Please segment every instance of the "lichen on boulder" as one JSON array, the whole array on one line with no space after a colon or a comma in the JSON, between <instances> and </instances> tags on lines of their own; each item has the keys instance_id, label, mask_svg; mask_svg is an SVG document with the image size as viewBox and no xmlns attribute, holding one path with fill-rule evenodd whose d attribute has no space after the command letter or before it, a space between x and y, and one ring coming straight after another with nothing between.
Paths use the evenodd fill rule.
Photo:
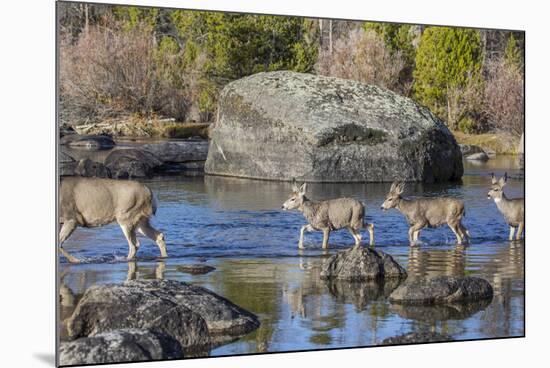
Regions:
<instances>
[{"instance_id":1,"label":"lichen on boulder","mask_svg":"<svg viewBox=\"0 0 550 368\"><path fill-rule=\"evenodd\" d=\"M419 105L412 100L380 87L342 79L285 71L255 74L228 84L220 95L217 119L211 129L211 139L205 169L206 174L276 180L301 180L315 182L384 182L396 180L431 182L459 180L463 173L461 150L446 126L426 108Z\"/></svg>"}]
</instances>

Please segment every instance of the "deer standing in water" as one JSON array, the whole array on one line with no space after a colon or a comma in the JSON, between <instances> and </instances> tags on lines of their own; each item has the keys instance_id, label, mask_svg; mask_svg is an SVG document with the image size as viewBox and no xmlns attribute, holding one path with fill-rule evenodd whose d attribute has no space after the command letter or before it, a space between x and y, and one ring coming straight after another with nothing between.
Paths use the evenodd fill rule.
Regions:
<instances>
[{"instance_id":1,"label":"deer standing in water","mask_svg":"<svg viewBox=\"0 0 550 368\"><path fill-rule=\"evenodd\" d=\"M156 211L156 203L151 189L136 181L78 177L70 177L62 179L59 192L59 220L62 225L59 236L59 251L72 263L77 263L81 261L71 255L63 248L63 244L77 227L97 227L109 224L115 221L119 224L128 242L129 248L127 260L134 259L140 244L136 237L136 230L155 241L160 250L161 257L167 257L166 246L163 234L152 227L149 221Z\"/></svg>"},{"instance_id":2,"label":"deer standing in water","mask_svg":"<svg viewBox=\"0 0 550 368\"><path fill-rule=\"evenodd\" d=\"M470 239L470 234L462 223L462 218L465 214L464 206L463 202L455 198L440 197L432 198L428 198L406 199L401 196L404 190L405 182L393 182L390 189L381 207L383 211L393 208L399 210L406 218L410 226L408 233L409 242L411 246L417 243L419 235L421 230L427 227L434 228L447 224L456 236L458 244L462 244Z\"/></svg>"},{"instance_id":3,"label":"deer standing in water","mask_svg":"<svg viewBox=\"0 0 550 368\"><path fill-rule=\"evenodd\" d=\"M508 199L503 192L503 188L507 182L507 172L498 181L492 173L492 183L490 191L488 193L488 199L493 199L504 218L510 228L509 240L514 240L514 232L515 234L515 239L520 241L524 228L524 198L518 198Z\"/></svg>"},{"instance_id":4,"label":"deer standing in water","mask_svg":"<svg viewBox=\"0 0 550 368\"><path fill-rule=\"evenodd\" d=\"M301 212L308 221L307 225L302 226L300 233L298 248L303 249L304 232L310 232L315 230L319 230L323 232L323 237L322 248L327 250L328 246L329 235L331 231L346 228L351 234L355 241L355 246L360 246L362 238L359 230L365 227L368 231L370 236L370 245L374 245L374 225L365 222L365 208L363 204L357 200L350 198L340 198L321 201L313 201L306 197L307 182L299 188L293 183L292 193L282 206L283 210L287 210L296 209Z\"/></svg>"}]
</instances>

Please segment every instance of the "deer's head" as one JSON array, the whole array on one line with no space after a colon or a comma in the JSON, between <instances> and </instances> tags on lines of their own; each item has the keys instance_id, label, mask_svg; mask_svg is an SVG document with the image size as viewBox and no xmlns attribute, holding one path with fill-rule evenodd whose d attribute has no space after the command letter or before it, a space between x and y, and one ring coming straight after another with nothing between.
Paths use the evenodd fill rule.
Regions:
<instances>
[{"instance_id":1,"label":"deer's head","mask_svg":"<svg viewBox=\"0 0 550 368\"><path fill-rule=\"evenodd\" d=\"M393 182L388 193L384 202L382 203L381 208L383 210L387 210L396 207L400 199L405 187L405 182Z\"/></svg>"},{"instance_id":2,"label":"deer's head","mask_svg":"<svg viewBox=\"0 0 550 368\"><path fill-rule=\"evenodd\" d=\"M504 176L497 180L493 172L492 177L492 179L491 188L488 193L488 199L493 199L498 200L502 199L503 193L503 188L506 184L507 180L507 173L504 174Z\"/></svg>"},{"instance_id":3,"label":"deer's head","mask_svg":"<svg viewBox=\"0 0 550 368\"><path fill-rule=\"evenodd\" d=\"M303 183L299 188L294 181L292 188L292 192L287 200L283 203L282 208L284 210L290 210L299 208L303 204L307 186L307 183Z\"/></svg>"}]
</instances>

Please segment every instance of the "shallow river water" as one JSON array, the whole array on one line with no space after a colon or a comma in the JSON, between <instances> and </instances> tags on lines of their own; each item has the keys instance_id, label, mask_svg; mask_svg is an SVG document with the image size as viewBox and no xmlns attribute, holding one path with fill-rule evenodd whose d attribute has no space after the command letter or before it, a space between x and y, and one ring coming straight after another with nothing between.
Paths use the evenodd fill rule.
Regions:
<instances>
[{"instance_id":1,"label":"shallow river water","mask_svg":"<svg viewBox=\"0 0 550 368\"><path fill-rule=\"evenodd\" d=\"M479 276L489 280L496 294L491 302L467 307L400 307L390 304L387 299L388 290L371 284L327 284L319 279L320 266L327 256L353 245L353 239L347 231L331 232L329 251L320 250L321 233L306 233L305 250L297 250L299 229L306 221L299 212L280 210L290 191L292 184L206 176L195 178L173 176L144 181L157 195L159 208L153 224L165 233L170 258L157 261L158 249L149 239L142 238L137 262L124 262L128 246L117 224L95 229L77 229L65 244L66 250L88 262L77 265L61 264L62 319L66 318L83 292L92 284L122 282L129 278L164 278L192 282L208 288L258 315L261 321L261 328L236 341L213 349L209 355L223 355L377 345L385 338L412 332L440 332L457 340L524 335L524 242L508 242L508 228L492 200L487 199L491 171L500 176L506 170L511 177L504 191L510 197L523 196L523 180L514 157L498 157L484 164L465 163L465 174L461 184L408 184L404 196L452 196L464 200L466 208L465 224L473 237L469 246L456 246L453 233L446 227L423 230L420 236L421 246L408 246L406 220L397 210L381 211L380 207L390 183L362 184L308 184L308 195L312 200L350 196L366 203L368 221L375 224L376 247L390 254L407 269L410 279L438 275ZM205 275L188 275L175 270L178 265L200 262L216 267L215 271Z\"/></svg>"}]
</instances>

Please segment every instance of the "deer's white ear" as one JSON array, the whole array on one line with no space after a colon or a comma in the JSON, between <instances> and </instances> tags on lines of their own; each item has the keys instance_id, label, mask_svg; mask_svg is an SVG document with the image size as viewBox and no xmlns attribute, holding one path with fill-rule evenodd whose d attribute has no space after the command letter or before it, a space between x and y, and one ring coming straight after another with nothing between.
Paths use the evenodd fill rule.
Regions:
<instances>
[{"instance_id":1,"label":"deer's white ear","mask_svg":"<svg viewBox=\"0 0 550 368\"><path fill-rule=\"evenodd\" d=\"M398 183L395 181L391 184L390 191L391 192L395 191L396 187Z\"/></svg>"},{"instance_id":2,"label":"deer's white ear","mask_svg":"<svg viewBox=\"0 0 550 368\"><path fill-rule=\"evenodd\" d=\"M400 195L401 194L402 194L404 190L405 184L404 182L400 182L396 187L396 193Z\"/></svg>"},{"instance_id":3,"label":"deer's white ear","mask_svg":"<svg viewBox=\"0 0 550 368\"><path fill-rule=\"evenodd\" d=\"M492 182L493 185L497 183L497 179L495 177L494 173L492 173L492 178L491 176Z\"/></svg>"},{"instance_id":4,"label":"deer's white ear","mask_svg":"<svg viewBox=\"0 0 550 368\"><path fill-rule=\"evenodd\" d=\"M297 193L299 190L295 179L293 179L292 184L292 191Z\"/></svg>"},{"instance_id":5,"label":"deer's white ear","mask_svg":"<svg viewBox=\"0 0 550 368\"><path fill-rule=\"evenodd\" d=\"M299 193L303 195L306 193L307 185L307 183L303 183L299 190Z\"/></svg>"}]
</instances>

